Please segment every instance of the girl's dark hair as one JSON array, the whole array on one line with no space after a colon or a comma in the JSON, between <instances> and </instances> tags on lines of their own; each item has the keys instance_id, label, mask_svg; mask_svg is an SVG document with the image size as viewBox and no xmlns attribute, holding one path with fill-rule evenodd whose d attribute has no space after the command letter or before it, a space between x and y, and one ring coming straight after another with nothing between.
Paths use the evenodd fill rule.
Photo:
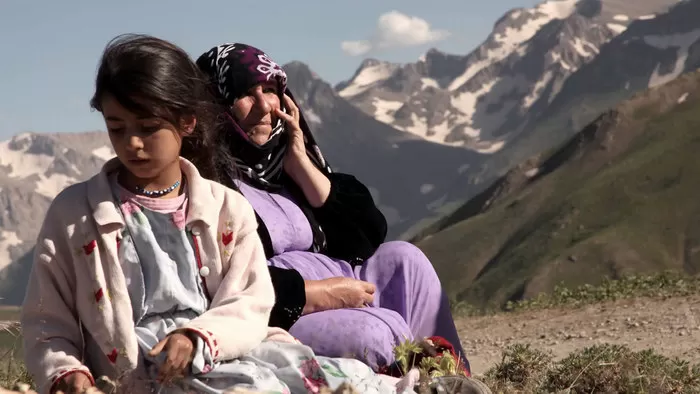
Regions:
<instances>
[{"instance_id":1,"label":"girl's dark hair","mask_svg":"<svg viewBox=\"0 0 700 394\"><path fill-rule=\"evenodd\" d=\"M102 112L101 102L105 94L110 94L124 107L138 115L161 118L180 128L185 117L195 116L197 122L192 134L183 139L181 154L195 165L204 177L218 181L228 178L233 159L228 151L217 140L222 139L220 115L226 110L217 103L207 78L183 49L169 42L152 36L135 34L127 34L118 36L108 43L103 53L97 73L94 94L90 102L91 107Z\"/></svg>"}]
</instances>

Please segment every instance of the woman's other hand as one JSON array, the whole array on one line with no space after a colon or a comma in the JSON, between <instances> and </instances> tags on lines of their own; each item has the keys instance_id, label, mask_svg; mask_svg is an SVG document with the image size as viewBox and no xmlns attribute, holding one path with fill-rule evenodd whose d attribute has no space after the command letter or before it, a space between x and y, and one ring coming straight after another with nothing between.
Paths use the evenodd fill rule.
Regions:
<instances>
[{"instance_id":1,"label":"woman's other hand","mask_svg":"<svg viewBox=\"0 0 700 394\"><path fill-rule=\"evenodd\" d=\"M306 299L307 299L303 314L308 314L325 310L349 308L361 308L373 303L376 286L371 283L351 278L341 277L335 277L321 280L305 280Z\"/></svg>"}]
</instances>

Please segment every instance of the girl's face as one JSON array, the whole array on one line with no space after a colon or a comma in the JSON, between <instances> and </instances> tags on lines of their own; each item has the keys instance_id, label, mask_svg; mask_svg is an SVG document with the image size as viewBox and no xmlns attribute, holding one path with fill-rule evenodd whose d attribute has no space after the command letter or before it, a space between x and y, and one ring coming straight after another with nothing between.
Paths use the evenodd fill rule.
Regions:
<instances>
[{"instance_id":1,"label":"girl's face","mask_svg":"<svg viewBox=\"0 0 700 394\"><path fill-rule=\"evenodd\" d=\"M280 103L279 94L276 82L270 80L270 82L257 85L252 88L244 95L236 100L232 107L232 111L239 125L245 133L247 133L251 140L257 144L262 145L267 142L272 132L273 126L277 120L275 109L280 109Z\"/></svg>"},{"instance_id":2,"label":"girl's face","mask_svg":"<svg viewBox=\"0 0 700 394\"><path fill-rule=\"evenodd\" d=\"M105 120L110 140L118 158L125 167L136 177L143 180L153 180L163 173L171 166L178 162L183 135L191 133L196 123L195 119L179 128L172 124L160 118L142 117L123 107L113 96L106 94L102 99L102 113Z\"/></svg>"}]
</instances>

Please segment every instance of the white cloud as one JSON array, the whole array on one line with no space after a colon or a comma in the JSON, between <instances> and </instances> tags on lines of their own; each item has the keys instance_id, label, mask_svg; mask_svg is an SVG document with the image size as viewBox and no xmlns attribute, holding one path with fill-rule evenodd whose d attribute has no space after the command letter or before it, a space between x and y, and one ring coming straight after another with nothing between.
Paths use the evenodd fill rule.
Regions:
<instances>
[{"instance_id":1,"label":"white cloud","mask_svg":"<svg viewBox=\"0 0 700 394\"><path fill-rule=\"evenodd\" d=\"M372 44L366 40L362 40L360 41L345 41L341 43L341 47L344 52L352 56L358 56L367 53L372 48Z\"/></svg>"},{"instance_id":2,"label":"white cloud","mask_svg":"<svg viewBox=\"0 0 700 394\"><path fill-rule=\"evenodd\" d=\"M427 21L418 17L407 15L397 11L390 11L380 16L377 24L377 28L371 38L366 40L346 41L342 42L341 47L344 52L352 56L357 56L365 54L372 50L379 50L394 47L403 47L419 45L442 40L448 37L451 34L445 30L434 30Z\"/></svg>"}]
</instances>

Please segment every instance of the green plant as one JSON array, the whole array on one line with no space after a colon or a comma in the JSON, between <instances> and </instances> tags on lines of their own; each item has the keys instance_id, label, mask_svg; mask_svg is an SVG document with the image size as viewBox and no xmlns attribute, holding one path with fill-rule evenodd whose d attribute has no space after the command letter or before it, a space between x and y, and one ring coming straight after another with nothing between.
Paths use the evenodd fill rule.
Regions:
<instances>
[{"instance_id":1,"label":"green plant","mask_svg":"<svg viewBox=\"0 0 700 394\"><path fill-rule=\"evenodd\" d=\"M610 302L625 299L641 297L656 298L684 297L700 293L700 277L687 275L673 271L665 271L657 274L625 276L619 279L604 278L601 284L597 285L586 284L571 288L561 284L555 287L551 293L542 293L532 298L507 302L503 308L492 307L478 307L465 301L451 301L451 312L456 316L483 316L492 315L497 313L527 311L557 308L574 308L597 303Z\"/></svg>"},{"instance_id":2,"label":"green plant","mask_svg":"<svg viewBox=\"0 0 700 394\"><path fill-rule=\"evenodd\" d=\"M413 368L417 368L422 378L456 375L465 375L458 367L458 360L447 352L434 356L430 356L426 355L425 348L419 341L406 340L394 347L394 352L395 360L400 369L401 373L405 375Z\"/></svg>"},{"instance_id":3,"label":"green plant","mask_svg":"<svg viewBox=\"0 0 700 394\"><path fill-rule=\"evenodd\" d=\"M694 277L671 271L666 271L661 273L648 275L633 275L614 280L607 278L598 286L582 285L572 289L562 285L557 285L552 293L542 293L535 298L506 303L505 311L513 311L554 308L567 306L574 307L596 303L606 302L637 297L647 297L662 298L687 296L700 293L700 277Z\"/></svg>"}]
</instances>

